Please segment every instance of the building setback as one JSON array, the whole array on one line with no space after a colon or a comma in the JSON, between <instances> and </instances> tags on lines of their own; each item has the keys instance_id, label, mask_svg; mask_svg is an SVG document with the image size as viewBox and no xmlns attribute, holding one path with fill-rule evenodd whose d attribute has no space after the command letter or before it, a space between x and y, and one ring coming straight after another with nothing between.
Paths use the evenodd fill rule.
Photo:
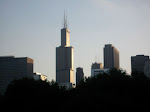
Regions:
<instances>
[{"instance_id":1,"label":"building setback","mask_svg":"<svg viewBox=\"0 0 150 112\"><path fill-rule=\"evenodd\" d=\"M4 94L5 91L7 87L10 82L16 79L20 79L25 77L32 78L33 72L33 60L27 57L16 58L13 56L3 56L5 57L0 57L0 94Z\"/></svg>"},{"instance_id":2,"label":"building setback","mask_svg":"<svg viewBox=\"0 0 150 112\"><path fill-rule=\"evenodd\" d=\"M71 88L73 83L74 83L74 72L73 53L74 55L73 51L73 47L71 46L70 45L70 32L67 28L67 22L64 14L64 27L65 28L61 29L61 46L57 47L56 50L56 81L59 85L69 87L67 88Z\"/></svg>"},{"instance_id":3,"label":"building setback","mask_svg":"<svg viewBox=\"0 0 150 112\"><path fill-rule=\"evenodd\" d=\"M110 69L115 68L119 70L120 66L119 65L119 51L111 44L107 44L106 46L105 44L104 51L104 68L106 69Z\"/></svg>"},{"instance_id":4,"label":"building setback","mask_svg":"<svg viewBox=\"0 0 150 112\"><path fill-rule=\"evenodd\" d=\"M77 68L76 69L76 85L78 85L81 81L81 80L85 79L84 78L83 68L79 67Z\"/></svg>"},{"instance_id":5,"label":"building setback","mask_svg":"<svg viewBox=\"0 0 150 112\"><path fill-rule=\"evenodd\" d=\"M137 56L132 56L131 59L131 69L132 73L136 71L136 72L143 73L144 73L144 69L145 63L146 62L149 60L149 56L139 55L135 55Z\"/></svg>"}]
</instances>

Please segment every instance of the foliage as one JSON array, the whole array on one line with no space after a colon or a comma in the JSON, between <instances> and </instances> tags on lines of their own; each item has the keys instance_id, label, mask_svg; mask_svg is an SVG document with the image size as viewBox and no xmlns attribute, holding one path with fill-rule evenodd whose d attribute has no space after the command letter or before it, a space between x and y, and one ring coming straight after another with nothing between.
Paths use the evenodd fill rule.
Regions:
<instances>
[{"instance_id":1,"label":"foliage","mask_svg":"<svg viewBox=\"0 0 150 112\"><path fill-rule=\"evenodd\" d=\"M57 109L62 111L64 108L73 107L77 105L81 108L83 108L78 105L80 105L84 104L96 107L100 105L102 106L100 107L106 107L110 106L115 107L117 104L117 106L125 108L126 104L129 107L144 107L150 99L150 79L146 78L136 77L129 75L124 71L122 70L112 69L108 74L104 73L105 74L100 74L96 77L85 77L76 88L69 90L68 90L64 87L59 87L57 83L56 82L52 80L51 82L38 80L39 81L36 81L32 79L28 79L16 80L11 83L8 88L5 94L5 99L9 99L24 101L31 101L32 103L36 103L37 99L41 102L48 105L56 105L61 108L57 108ZM45 102L49 101L49 103Z\"/></svg>"}]
</instances>

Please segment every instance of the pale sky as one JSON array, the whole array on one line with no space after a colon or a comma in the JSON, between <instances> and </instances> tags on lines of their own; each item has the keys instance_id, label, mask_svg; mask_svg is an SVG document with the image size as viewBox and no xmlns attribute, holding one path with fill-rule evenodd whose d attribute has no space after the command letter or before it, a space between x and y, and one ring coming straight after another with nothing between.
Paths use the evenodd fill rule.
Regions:
<instances>
[{"instance_id":1,"label":"pale sky","mask_svg":"<svg viewBox=\"0 0 150 112\"><path fill-rule=\"evenodd\" d=\"M56 72L55 63L56 47L60 46L62 22L65 9L67 12L69 25L70 35L70 43L74 48L74 76L76 72L76 67L83 67L84 72L85 76L91 76L91 64L95 62L95 61L103 63L103 48L105 44L112 44L119 50L120 54L120 67L130 73L131 69L131 57L139 54L150 55L150 0L0 0L0 56L13 55L16 57L28 57L34 59L34 72L39 72L44 74L48 76L48 80L55 79Z\"/></svg>"}]
</instances>

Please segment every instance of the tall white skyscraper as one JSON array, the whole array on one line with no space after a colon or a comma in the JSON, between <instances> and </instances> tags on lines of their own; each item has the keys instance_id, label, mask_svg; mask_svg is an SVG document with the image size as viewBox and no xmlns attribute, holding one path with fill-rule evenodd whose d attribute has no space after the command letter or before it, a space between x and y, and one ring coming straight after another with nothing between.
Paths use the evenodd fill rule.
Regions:
<instances>
[{"instance_id":1,"label":"tall white skyscraper","mask_svg":"<svg viewBox=\"0 0 150 112\"><path fill-rule=\"evenodd\" d=\"M73 51L73 47L71 46L70 45L70 32L67 28L67 18L64 13L64 28L61 29L61 46L57 47L56 48L56 82L61 86L65 86L69 88L71 88L73 83L74 83L74 70L73 53L74 55Z\"/></svg>"}]
</instances>

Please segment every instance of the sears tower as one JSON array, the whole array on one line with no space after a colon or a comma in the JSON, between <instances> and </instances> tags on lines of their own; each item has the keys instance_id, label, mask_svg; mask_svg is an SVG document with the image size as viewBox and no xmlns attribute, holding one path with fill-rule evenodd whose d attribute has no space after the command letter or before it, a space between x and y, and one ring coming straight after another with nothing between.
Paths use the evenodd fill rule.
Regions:
<instances>
[{"instance_id":1,"label":"sears tower","mask_svg":"<svg viewBox=\"0 0 150 112\"><path fill-rule=\"evenodd\" d=\"M64 13L64 19L63 28L61 30L61 46L57 47L56 48L56 82L61 86L65 86L69 88L71 88L74 80L74 73L73 64L74 66L73 59L73 48L74 47L70 46L70 32L67 27L67 18Z\"/></svg>"}]
</instances>

